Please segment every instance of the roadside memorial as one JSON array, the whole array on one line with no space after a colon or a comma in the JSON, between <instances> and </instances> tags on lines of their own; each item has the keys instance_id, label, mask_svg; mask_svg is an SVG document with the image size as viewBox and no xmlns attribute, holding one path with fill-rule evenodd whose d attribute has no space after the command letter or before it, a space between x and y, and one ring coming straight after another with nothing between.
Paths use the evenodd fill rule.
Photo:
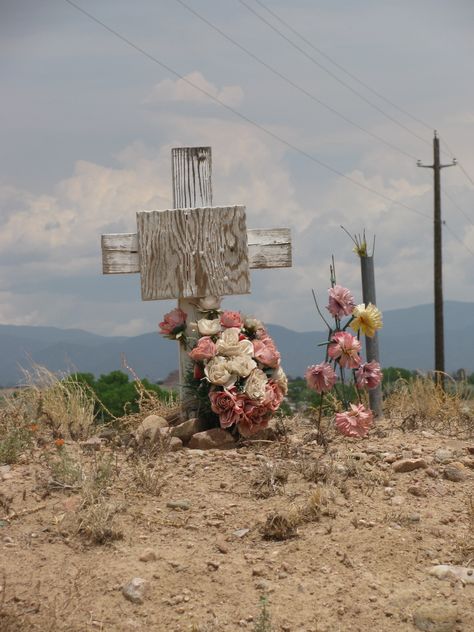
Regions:
<instances>
[{"instance_id":1,"label":"roadside memorial","mask_svg":"<svg viewBox=\"0 0 474 632\"><path fill-rule=\"evenodd\" d=\"M182 339L179 348L180 383L182 387L183 408L187 416L201 407L192 389L183 389L190 371L194 371L194 363L189 354L191 347L203 336L196 326L205 314L219 320L220 296L250 293L250 269L291 267L291 240L289 228L247 229L245 209L243 205L213 206L211 147L181 147L172 149L173 209L163 210L138 211L136 217L137 233L102 234L102 258L104 274L140 273L142 300L178 299L178 307L171 312L161 332ZM216 332L213 336L231 340L235 333ZM259 343L265 345L265 334L259 333ZM254 357L250 352L250 343L246 348L250 359ZM242 328L237 336L246 335Z\"/></svg>"}]
</instances>

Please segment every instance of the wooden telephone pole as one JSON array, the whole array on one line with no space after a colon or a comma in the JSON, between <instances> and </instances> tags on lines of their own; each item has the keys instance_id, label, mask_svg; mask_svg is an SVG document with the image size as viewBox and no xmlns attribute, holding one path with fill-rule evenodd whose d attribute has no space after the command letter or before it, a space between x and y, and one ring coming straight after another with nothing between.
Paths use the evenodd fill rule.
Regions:
<instances>
[{"instance_id":1,"label":"wooden telephone pole","mask_svg":"<svg viewBox=\"0 0 474 632\"><path fill-rule=\"evenodd\" d=\"M434 175L434 322L435 374L437 383L444 385L445 362L444 349L444 320L443 297L442 270L442 224L444 223L441 218L441 169L457 165L455 158L452 163L446 164L441 164L440 159L440 151L439 138L435 129L433 141L433 154L434 156L432 165L425 165L418 161L417 164L418 167L433 169Z\"/></svg>"}]
</instances>

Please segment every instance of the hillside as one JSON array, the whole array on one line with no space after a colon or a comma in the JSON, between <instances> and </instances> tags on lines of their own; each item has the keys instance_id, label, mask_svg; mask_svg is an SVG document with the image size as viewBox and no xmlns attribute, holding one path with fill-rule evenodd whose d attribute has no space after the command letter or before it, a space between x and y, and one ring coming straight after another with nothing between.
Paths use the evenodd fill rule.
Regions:
<instances>
[{"instance_id":1,"label":"hillside","mask_svg":"<svg viewBox=\"0 0 474 632\"><path fill-rule=\"evenodd\" d=\"M101 336L77 329L63 329L51 327L0 325L0 385L6 386L17 384L22 378L21 366L28 367L32 361L48 367L52 371L76 370L100 375L121 368L123 355L139 376L155 381L163 379L177 367L177 346L154 332L132 337L111 337ZM409 308L393 310L384 312L384 327L380 334L380 347L382 364L426 371L433 368L433 305L421 305ZM474 331L468 324L474 321L474 303L448 301L445 305L445 323L446 367L449 372L463 367L470 372L474 371ZM269 330L282 354L283 367L290 376L302 375L308 365L322 360L322 351L317 345L326 339L326 331L296 332L278 325L268 325Z\"/></svg>"}]
</instances>

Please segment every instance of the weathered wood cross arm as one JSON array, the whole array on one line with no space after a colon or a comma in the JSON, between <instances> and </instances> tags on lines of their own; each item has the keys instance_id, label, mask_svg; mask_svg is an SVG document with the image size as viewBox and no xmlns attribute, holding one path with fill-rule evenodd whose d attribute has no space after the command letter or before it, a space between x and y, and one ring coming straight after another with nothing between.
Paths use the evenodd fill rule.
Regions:
<instances>
[{"instance_id":1,"label":"weathered wood cross arm","mask_svg":"<svg viewBox=\"0 0 474 632\"><path fill-rule=\"evenodd\" d=\"M249 268L254 269L291 267L292 263L291 237L290 230L286 228L277 228L273 229L247 229L248 257ZM140 268L138 244L138 233L103 234L101 239L103 274L140 273Z\"/></svg>"}]
</instances>

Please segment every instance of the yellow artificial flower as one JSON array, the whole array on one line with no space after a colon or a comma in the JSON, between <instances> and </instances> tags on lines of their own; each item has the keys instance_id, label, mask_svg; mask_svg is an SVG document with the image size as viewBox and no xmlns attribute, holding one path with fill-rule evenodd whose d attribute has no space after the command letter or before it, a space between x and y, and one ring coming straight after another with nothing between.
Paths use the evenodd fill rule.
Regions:
<instances>
[{"instance_id":1,"label":"yellow artificial flower","mask_svg":"<svg viewBox=\"0 0 474 632\"><path fill-rule=\"evenodd\" d=\"M366 306L362 303L355 307L352 313L353 319L350 324L350 327L356 332L360 330L363 334L369 337L373 337L377 330L381 329L383 324L382 319L382 315L379 309L374 305L370 303Z\"/></svg>"}]
</instances>

